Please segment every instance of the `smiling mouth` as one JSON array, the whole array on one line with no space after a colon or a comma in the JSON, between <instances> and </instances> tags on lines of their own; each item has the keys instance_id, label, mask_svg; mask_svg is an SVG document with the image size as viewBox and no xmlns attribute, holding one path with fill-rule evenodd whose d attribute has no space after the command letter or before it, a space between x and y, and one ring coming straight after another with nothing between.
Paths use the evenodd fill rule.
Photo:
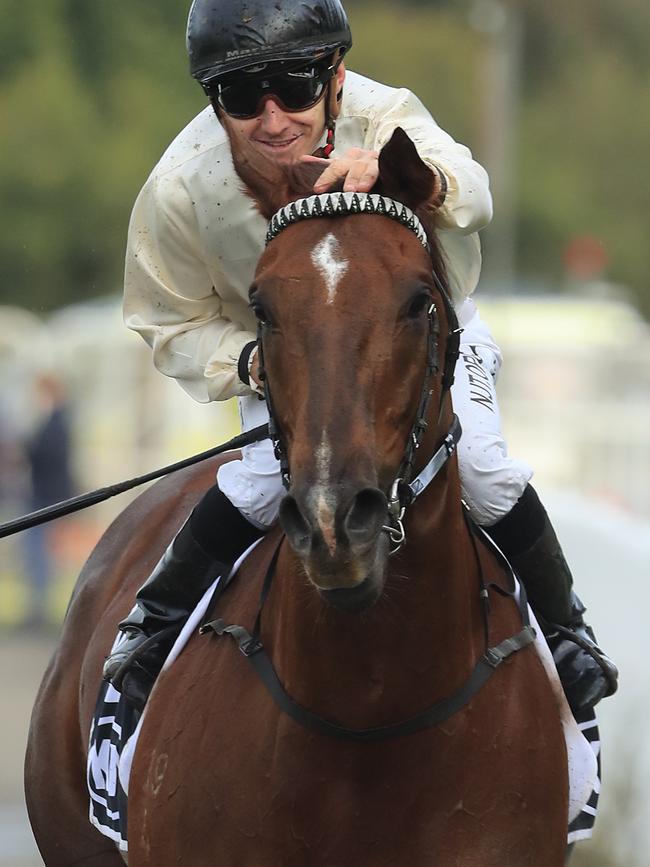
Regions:
<instances>
[{"instance_id":1,"label":"smiling mouth","mask_svg":"<svg viewBox=\"0 0 650 867\"><path fill-rule=\"evenodd\" d=\"M300 137L298 135L286 140L263 140L257 139L256 142L262 146L276 149L280 149L288 147L298 140Z\"/></svg>"}]
</instances>

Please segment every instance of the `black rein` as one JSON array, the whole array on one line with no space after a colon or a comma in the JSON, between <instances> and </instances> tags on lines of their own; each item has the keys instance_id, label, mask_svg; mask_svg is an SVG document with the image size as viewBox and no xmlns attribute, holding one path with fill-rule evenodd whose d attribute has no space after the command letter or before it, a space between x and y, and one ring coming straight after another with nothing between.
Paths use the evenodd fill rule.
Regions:
<instances>
[{"instance_id":1,"label":"black rein","mask_svg":"<svg viewBox=\"0 0 650 867\"><path fill-rule=\"evenodd\" d=\"M33 512L0 525L0 539L58 518L84 509L141 485L228 451L234 450L269 437L268 426L265 424L243 433L225 443L198 454L138 477L74 497Z\"/></svg>"}]
</instances>

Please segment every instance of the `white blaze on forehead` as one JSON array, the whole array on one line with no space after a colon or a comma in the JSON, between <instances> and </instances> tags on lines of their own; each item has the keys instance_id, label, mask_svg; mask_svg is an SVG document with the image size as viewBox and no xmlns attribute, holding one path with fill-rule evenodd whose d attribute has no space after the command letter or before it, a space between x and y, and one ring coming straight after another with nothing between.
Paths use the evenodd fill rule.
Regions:
<instances>
[{"instance_id":1,"label":"white blaze on forehead","mask_svg":"<svg viewBox=\"0 0 650 867\"><path fill-rule=\"evenodd\" d=\"M320 271L326 286L328 295L327 304L333 304L339 282L349 268L349 261L340 257L340 244L331 232L324 239L317 244L311 254L311 259L316 268Z\"/></svg>"}]
</instances>

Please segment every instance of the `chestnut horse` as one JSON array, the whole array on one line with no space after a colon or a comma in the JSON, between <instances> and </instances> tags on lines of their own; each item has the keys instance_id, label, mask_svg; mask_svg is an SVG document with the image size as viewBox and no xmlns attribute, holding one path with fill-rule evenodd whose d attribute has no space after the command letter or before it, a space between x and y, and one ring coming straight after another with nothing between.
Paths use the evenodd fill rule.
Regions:
<instances>
[{"instance_id":1,"label":"chestnut horse","mask_svg":"<svg viewBox=\"0 0 650 867\"><path fill-rule=\"evenodd\" d=\"M433 229L435 215L426 209L434 181L406 135L399 130L381 152L378 196L309 197L299 173L258 165L254 156L235 152L239 172L267 219L276 213L250 296L260 324L266 391L289 490L280 510L285 539L275 530L254 550L218 603L218 633L228 624L242 624L259 653L239 653L229 634L195 634L174 665L160 676L147 707L129 786L129 865L209 867L560 867L565 859L568 801L567 758L560 720L548 679L533 646L521 647L498 666L494 658L482 687L467 688L487 646L503 648L522 631L522 614L509 594L510 574L465 518L453 445L454 419L448 387L453 360L454 315L445 293L444 267ZM160 482L127 508L107 532L79 577L60 643L35 706L27 762L27 806L47 867L113 867L123 862L112 843L89 825L85 773L88 733L102 665L117 625L170 537L213 478L214 464ZM264 655L277 698L250 663ZM261 594L264 601L260 628L253 630Z\"/></svg>"}]
</instances>

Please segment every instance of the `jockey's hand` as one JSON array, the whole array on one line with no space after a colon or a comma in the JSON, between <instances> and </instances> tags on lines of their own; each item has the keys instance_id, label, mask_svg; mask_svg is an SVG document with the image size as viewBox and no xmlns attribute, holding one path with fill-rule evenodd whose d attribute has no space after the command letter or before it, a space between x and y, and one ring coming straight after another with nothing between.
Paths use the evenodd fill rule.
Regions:
<instances>
[{"instance_id":1,"label":"jockey's hand","mask_svg":"<svg viewBox=\"0 0 650 867\"><path fill-rule=\"evenodd\" d=\"M338 181L344 179L343 192L369 192L377 181L379 173L378 162L379 151L366 150L358 148L351 148L343 155L328 159L307 155L300 157L300 161L323 165L324 170L314 185L314 192L318 194L326 191Z\"/></svg>"},{"instance_id":2,"label":"jockey's hand","mask_svg":"<svg viewBox=\"0 0 650 867\"><path fill-rule=\"evenodd\" d=\"M264 387L263 382L260 378L259 373L259 356L256 351L249 372L249 378L254 391L259 394L264 394Z\"/></svg>"}]
</instances>

